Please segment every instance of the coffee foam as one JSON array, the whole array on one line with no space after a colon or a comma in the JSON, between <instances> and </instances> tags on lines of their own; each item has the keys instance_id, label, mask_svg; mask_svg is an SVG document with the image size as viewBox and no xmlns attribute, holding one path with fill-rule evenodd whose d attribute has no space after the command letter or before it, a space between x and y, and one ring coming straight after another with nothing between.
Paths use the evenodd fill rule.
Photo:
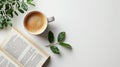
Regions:
<instances>
[{"instance_id":1,"label":"coffee foam","mask_svg":"<svg viewBox=\"0 0 120 67\"><path fill-rule=\"evenodd\" d=\"M25 28L30 32L35 34L36 33L37 34L41 32L39 31L42 31L45 27L46 23L46 19L44 15L38 12L34 12L29 14L28 14L25 19L24 24Z\"/></svg>"}]
</instances>

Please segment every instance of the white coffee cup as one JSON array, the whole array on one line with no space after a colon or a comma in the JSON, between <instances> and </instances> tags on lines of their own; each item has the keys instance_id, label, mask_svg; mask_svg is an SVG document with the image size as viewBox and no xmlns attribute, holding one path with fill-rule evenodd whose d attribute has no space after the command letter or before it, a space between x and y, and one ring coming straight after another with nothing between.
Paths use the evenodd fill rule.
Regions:
<instances>
[{"instance_id":1,"label":"white coffee cup","mask_svg":"<svg viewBox=\"0 0 120 67\"><path fill-rule=\"evenodd\" d=\"M39 11L32 11L32 12L30 12L25 16L25 18L24 18L24 28L30 33L34 35L39 35L39 34L42 34L47 28L49 22L51 22L55 20L54 16L49 18L47 18L43 13ZM38 20L36 20L36 22L33 23L33 22L31 22L32 24L30 25L30 22L29 21L32 16L32 14L34 16L34 14L36 14L36 17L38 15L38 17L39 17L39 14L41 17L40 19L44 21L41 21L41 23L40 23L39 18L38 18ZM42 23L43 25L42 29L38 29L39 27L38 25ZM34 29L38 29L38 30L35 31L33 32L33 31L31 31L33 29L34 30ZM34 18L33 18L33 21L34 21ZM39 21L39 23L37 21ZM35 24L37 24L35 25ZM28 23L29 23L29 24ZM43 24L44 23L44 24ZM41 25L42 26L42 25ZM37 28L36 28L37 27Z\"/></svg>"}]
</instances>

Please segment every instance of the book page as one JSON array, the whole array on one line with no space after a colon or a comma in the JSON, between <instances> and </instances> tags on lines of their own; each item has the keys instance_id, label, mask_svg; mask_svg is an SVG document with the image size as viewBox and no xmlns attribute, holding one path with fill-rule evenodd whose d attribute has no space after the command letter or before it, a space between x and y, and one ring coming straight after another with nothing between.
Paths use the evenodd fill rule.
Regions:
<instances>
[{"instance_id":1,"label":"book page","mask_svg":"<svg viewBox=\"0 0 120 67\"><path fill-rule=\"evenodd\" d=\"M41 52L37 49L35 47L32 43L28 41L23 37L19 34L14 32L14 35L12 32L11 36L10 36L5 40L8 41L3 44L5 45L2 45L2 47L6 52L12 56L14 57L12 58L14 58L20 62L24 67L42 67L43 63L44 61L45 63L45 59L46 61L48 57L46 56Z\"/></svg>"},{"instance_id":2,"label":"book page","mask_svg":"<svg viewBox=\"0 0 120 67\"><path fill-rule=\"evenodd\" d=\"M14 63L11 59L7 57L4 53L0 51L0 67L18 67L18 65Z\"/></svg>"}]
</instances>

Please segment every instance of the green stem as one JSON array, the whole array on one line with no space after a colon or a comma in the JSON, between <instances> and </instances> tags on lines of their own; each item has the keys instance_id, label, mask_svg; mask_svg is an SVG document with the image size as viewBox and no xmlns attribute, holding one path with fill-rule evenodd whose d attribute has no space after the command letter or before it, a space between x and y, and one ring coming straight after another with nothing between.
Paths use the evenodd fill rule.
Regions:
<instances>
[{"instance_id":1,"label":"green stem","mask_svg":"<svg viewBox=\"0 0 120 67\"><path fill-rule=\"evenodd\" d=\"M51 43L48 45L46 45L46 47L50 47L51 46L59 44L57 43L59 42L55 43Z\"/></svg>"}]
</instances>

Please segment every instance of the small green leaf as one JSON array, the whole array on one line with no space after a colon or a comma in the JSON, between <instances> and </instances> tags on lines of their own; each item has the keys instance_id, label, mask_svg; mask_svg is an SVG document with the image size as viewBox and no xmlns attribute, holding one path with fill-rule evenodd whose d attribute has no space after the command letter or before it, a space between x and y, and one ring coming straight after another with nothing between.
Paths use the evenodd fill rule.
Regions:
<instances>
[{"instance_id":1,"label":"small green leaf","mask_svg":"<svg viewBox=\"0 0 120 67\"><path fill-rule=\"evenodd\" d=\"M6 14L10 14L14 11L11 9L7 9L6 12Z\"/></svg>"},{"instance_id":2,"label":"small green leaf","mask_svg":"<svg viewBox=\"0 0 120 67\"><path fill-rule=\"evenodd\" d=\"M27 0L27 3L30 3L34 0Z\"/></svg>"},{"instance_id":3,"label":"small green leaf","mask_svg":"<svg viewBox=\"0 0 120 67\"><path fill-rule=\"evenodd\" d=\"M13 2L12 5L15 5L15 2Z\"/></svg>"},{"instance_id":4,"label":"small green leaf","mask_svg":"<svg viewBox=\"0 0 120 67\"><path fill-rule=\"evenodd\" d=\"M51 44L52 43L54 42L54 35L52 31L49 31L48 36L48 40Z\"/></svg>"},{"instance_id":5,"label":"small green leaf","mask_svg":"<svg viewBox=\"0 0 120 67\"><path fill-rule=\"evenodd\" d=\"M33 6L35 6L35 4L31 3L27 3Z\"/></svg>"},{"instance_id":6,"label":"small green leaf","mask_svg":"<svg viewBox=\"0 0 120 67\"><path fill-rule=\"evenodd\" d=\"M13 18L13 12L12 14L13 10L12 9L8 9L7 8L6 13L9 17Z\"/></svg>"},{"instance_id":7,"label":"small green leaf","mask_svg":"<svg viewBox=\"0 0 120 67\"><path fill-rule=\"evenodd\" d=\"M4 2L7 0L2 0Z\"/></svg>"},{"instance_id":8,"label":"small green leaf","mask_svg":"<svg viewBox=\"0 0 120 67\"><path fill-rule=\"evenodd\" d=\"M21 9L18 9L19 12L23 13L25 12Z\"/></svg>"},{"instance_id":9,"label":"small green leaf","mask_svg":"<svg viewBox=\"0 0 120 67\"><path fill-rule=\"evenodd\" d=\"M28 5L27 7L26 3L23 2L21 6L26 12L28 9Z\"/></svg>"},{"instance_id":10,"label":"small green leaf","mask_svg":"<svg viewBox=\"0 0 120 67\"><path fill-rule=\"evenodd\" d=\"M59 46L60 45L67 48L72 48L71 45L67 44L68 43L59 42Z\"/></svg>"},{"instance_id":11,"label":"small green leaf","mask_svg":"<svg viewBox=\"0 0 120 67\"><path fill-rule=\"evenodd\" d=\"M60 34L59 32L58 38L58 42L63 42L65 38L65 32L61 32Z\"/></svg>"},{"instance_id":12,"label":"small green leaf","mask_svg":"<svg viewBox=\"0 0 120 67\"><path fill-rule=\"evenodd\" d=\"M10 4L8 3L6 4L5 5L5 10L8 10L10 8Z\"/></svg>"},{"instance_id":13,"label":"small green leaf","mask_svg":"<svg viewBox=\"0 0 120 67\"><path fill-rule=\"evenodd\" d=\"M14 13L17 17L18 15L18 14L15 10Z\"/></svg>"},{"instance_id":14,"label":"small green leaf","mask_svg":"<svg viewBox=\"0 0 120 67\"><path fill-rule=\"evenodd\" d=\"M0 7L1 10L3 8L3 4L1 2Z\"/></svg>"},{"instance_id":15,"label":"small green leaf","mask_svg":"<svg viewBox=\"0 0 120 67\"><path fill-rule=\"evenodd\" d=\"M36 5L31 2L34 0L27 0L27 3L33 6L34 6Z\"/></svg>"},{"instance_id":16,"label":"small green leaf","mask_svg":"<svg viewBox=\"0 0 120 67\"><path fill-rule=\"evenodd\" d=\"M5 27L9 26L7 25L9 24L5 23Z\"/></svg>"},{"instance_id":17,"label":"small green leaf","mask_svg":"<svg viewBox=\"0 0 120 67\"><path fill-rule=\"evenodd\" d=\"M3 26L1 22L0 25L0 29L3 29Z\"/></svg>"},{"instance_id":18,"label":"small green leaf","mask_svg":"<svg viewBox=\"0 0 120 67\"><path fill-rule=\"evenodd\" d=\"M0 11L0 14L3 15L4 13L4 11Z\"/></svg>"},{"instance_id":19,"label":"small green leaf","mask_svg":"<svg viewBox=\"0 0 120 67\"><path fill-rule=\"evenodd\" d=\"M58 54L60 54L60 52L58 48L59 47L54 46L50 46L50 50L51 49L53 53Z\"/></svg>"},{"instance_id":20,"label":"small green leaf","mask_svg":"<svg viewBox=\"0 0 120 67\"><path fill-rule=\"evenodd\" d=\"M1 16L0 17L0 22L3 20L5 19Z\"/></svg>"},{"instance_id":21,"label":"small green leaf","mask_svg":"<svg viewBox=\"0 0 120 67\"><path fill-rule=\"evenodd\" d=\"M12 19L13 17L13 13L11 11L10 16Z\"/></svg>"},{"instance_id":22,"label":"small green leaf","mask_svg":"<svg viewBox=\"0 0 120 67\"><path fill-rule=\"evenodd\" d=\"M2 23L2 26L5 27L6 27L6 19L4 19Z\"/></svg>"},{"instance_id":23,"label":"small green leaf","mask_svg":"<svg viewBox=\"0 0 120 67\"><path fill-rule=\"evenodd\" d=\"M12 27L12 23L8 22L10 23L6 23Z\"/></svg>"},{"instance_id":24,"label":"small green leaf","mask_svg":"<svg viewBox=\"0 0 120 67\"><path fill-rule=\"evenodd\" d=\"M18 2L17 1L16 8L20 8L20 3Z\"/></svg>"},{"instance_id":25,"label":"small green leaf","mask_svg":"<svg viewBox=\"0 0 120 67\"><path fill-rule=\"evenodd\" d=\"M7 17L6 16L5 21L10 21L9 17Z\"/></svg>"}]
</instances>

